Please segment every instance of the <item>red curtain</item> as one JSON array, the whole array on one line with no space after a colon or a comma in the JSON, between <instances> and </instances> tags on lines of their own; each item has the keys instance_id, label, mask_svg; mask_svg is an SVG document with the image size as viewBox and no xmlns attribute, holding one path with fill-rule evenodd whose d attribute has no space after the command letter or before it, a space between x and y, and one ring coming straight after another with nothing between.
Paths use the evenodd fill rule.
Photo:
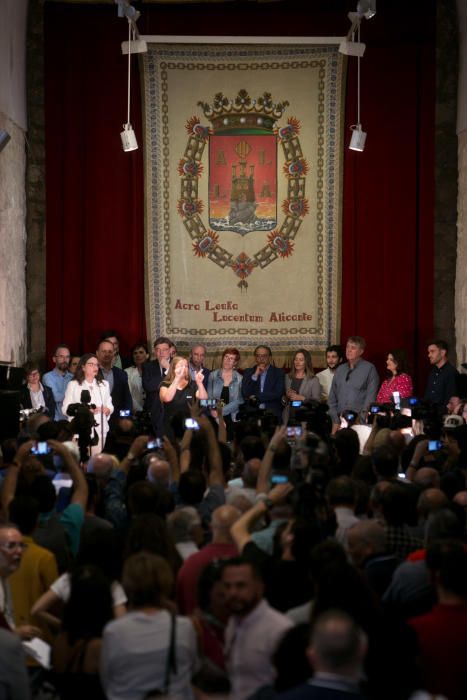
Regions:
<instances>
[{"instance_id":1,"label":"red curtain","mask_svg":"<svg viewBox=\"0 0 467 700\"><path fill-rule=\"evenodd\" d=\"M142 149L124 154L118 134L126 120L126 58L121 55L120 42L127 39L127 22L118 18L116 6L74 6L51 3L45 5L47 200L47 349L64 340L76 351L92 350L102 329L113 327L122 334L123 348L145 336L144 294L144 202ZM363 23L362 30L367 49L361 64L361 113L363 129L369 133L364 153L344 152L341 334L343 341L350 334L362 334L368 341L367 357L383 372L385 355L392 347L405 347L414 363L414 375L421 391L426 371L425 343L432 330L435 71L435 0L416 0L404 7L404 18L392 0L379 0L377 17ZM350 26L346 15L357 3L334 0L306 3L289 1L269 4L236 3L190 6L142 5L138 24L141 34L185 34L344 35ZM356 123L356 59L349 58L346 96L345 143L350 139L349 125ZM133 58L131 121L142 146L141 107L138 64Z\"/></svg>"}]
</instances>

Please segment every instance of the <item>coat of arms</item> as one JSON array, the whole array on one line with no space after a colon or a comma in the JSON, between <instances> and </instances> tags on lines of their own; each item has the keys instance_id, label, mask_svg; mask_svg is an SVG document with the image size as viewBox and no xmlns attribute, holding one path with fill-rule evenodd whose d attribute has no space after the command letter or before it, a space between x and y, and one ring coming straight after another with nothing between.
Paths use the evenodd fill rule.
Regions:
<instances>
[{"instance_id":1,"label":"coat of arms","mask_svg":"<svg viewBox=\"0 0 467 700\"><path fill-rule=\"evenodd\" d=\"M293 241L308 210L308 203L305 197L305 186L308 164L303 156L299 140L300 122L291 116L282 128L278 123L289 104L285 102L274 103L269 92L256 99L251 99L246 90L240 90L235 99L231 101L221 93L216 94L212 105L198 102L210 124L206 126L195 116L187 121L188 143L178 168L181 179L181 194L178 203L178 211L193 242L193 251L196 256L208 258L223 268L230 268L240 279L239 288L247 288L246 278L257 268L264 268L276 259L292 256L294 245ZM241 236L252 235L261 239L261 232L266 232L266 239L252 258L243 252L235 256L219 244L223 231L231 231ZM203 174L202 156L209 141L208 175L209 179L208 228L203 222L201 215L206 206L198 197L198 180ZM277 179L279 175L277 149L278 142L282 147L284 157L283 176L287 178L287 197L282 203L284 219L278 229Z\"/></svg>"}]
</instances>

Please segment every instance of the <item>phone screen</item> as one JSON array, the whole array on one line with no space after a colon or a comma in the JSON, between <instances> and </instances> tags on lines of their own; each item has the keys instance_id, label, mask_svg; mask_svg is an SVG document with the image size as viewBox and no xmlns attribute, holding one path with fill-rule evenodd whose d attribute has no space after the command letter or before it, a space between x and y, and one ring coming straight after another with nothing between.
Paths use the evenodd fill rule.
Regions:
<instances>
[{"instance_id":1,"label":"phone screen","mask_svg":"<svg viewBox=\"0 0 467 700\"><path fill-rule=\"evenodd\" d=\"M271 483L275 485L278 484L288 483L289 479L287 475L281 475L277 474L271 476Z\"/></svg>"},{"instance_id":2,"label":"phone screen","mask_svg":"<svg viewBox=\"0 0 467 700\"><path fill-rule=\"evenodd\" d=\"M186 418L185 423L185 428L188 429L193 430L197 430L199 429L199 425L197 421L192 418Z\"/></svg>"},{"instance_id":3,"label":"phone screen","mask_svg":"<svg viewBox=\"0 0 467 700\"><path fill-rule=\"evenodd\" d=\"M49 454L52 450L49 446L47 442L41 441L43 442L36 442L34 446L31 449L31 453L37 455L42 455Z\"/></svg>"}]
</instances>

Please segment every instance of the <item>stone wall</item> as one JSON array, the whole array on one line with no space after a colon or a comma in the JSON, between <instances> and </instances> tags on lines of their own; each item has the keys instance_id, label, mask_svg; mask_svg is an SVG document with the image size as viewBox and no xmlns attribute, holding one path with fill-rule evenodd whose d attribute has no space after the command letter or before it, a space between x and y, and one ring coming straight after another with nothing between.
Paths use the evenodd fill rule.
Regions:
<instances>
[{"instance_id":1,"label":"stone wall","mask_svg":"<svg viewBox=\"0 0 467 700\"><path fill-rule=\"evenodd\" d=\"M457 259L455 305L455 315L456 345L458 362L463 363L467 361L467 0L457 0L457 4L459 19L459 35L460 47L457 127L458 141L458 186L457 209Z\"/></svg>"},{"instance_id":2,"label":"stone wall","mask_svg":"<svg viewBox=\"0 0 467 700\"><path fill-rule=\"evenodd\" d=\"M0 361L21 364L26 360L26 293L25 272L26 250L26 203L24 185L26 165L25 132L4 114L0 111L0 129L8 131L11 139L0 153Z\"/></svg>"},{"instance_id":3,"label":"stone wall","mask_svg":"<svg viewBox=\"0 0 467 700\"><path fill-rule=\"evenodd\" d=\"M455 298L456 316L456 330L457 352L458 361L463 363L467 361L467 129L458 134L458 149L459 171L458 194L457 257L456 290Z\"/></svg>"},{"instance_id":4,"label":"stone wall","mask_svg":"<svg viewBox=\"0 0 467 700\"><path fill-rule=\"evenodd\" d=\"M27 269L26 273L28 324L28 355L35 360L45 363L46 330L46 239L45 164L44 69L44 33L43 22L44 0L29 0L26 65L28 80L27 102L28 120L28 139L31 146L28 152L26 179L27 207Z\"/></svg>"}]
</instances>

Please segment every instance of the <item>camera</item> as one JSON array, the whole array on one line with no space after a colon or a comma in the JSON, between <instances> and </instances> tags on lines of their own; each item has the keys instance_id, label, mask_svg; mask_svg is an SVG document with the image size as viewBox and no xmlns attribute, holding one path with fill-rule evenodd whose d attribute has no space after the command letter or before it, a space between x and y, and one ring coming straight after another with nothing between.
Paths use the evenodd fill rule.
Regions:
<instances>
[{"instance_id":1,"label":"camera","mask_svg":"<svg viewBox=\"0 0 467 700\"><path fill-rule=\"evenodd\" d=\"M147 444L147 449L149 450L156 449L160 449L164 446L163 445L161 438L155 438L153 439L148 441Z\"/></svg>"},{"instance_id":2,"label":"camera","mask_svg":"<svg viewBox=\"0 0 467 700\"><path fill-rule=\"evenodd\" d=\"M129 409L121 409L119 412L119 414L120 418L131 417L131 410Z\"/></svg>"}]
</instances>

